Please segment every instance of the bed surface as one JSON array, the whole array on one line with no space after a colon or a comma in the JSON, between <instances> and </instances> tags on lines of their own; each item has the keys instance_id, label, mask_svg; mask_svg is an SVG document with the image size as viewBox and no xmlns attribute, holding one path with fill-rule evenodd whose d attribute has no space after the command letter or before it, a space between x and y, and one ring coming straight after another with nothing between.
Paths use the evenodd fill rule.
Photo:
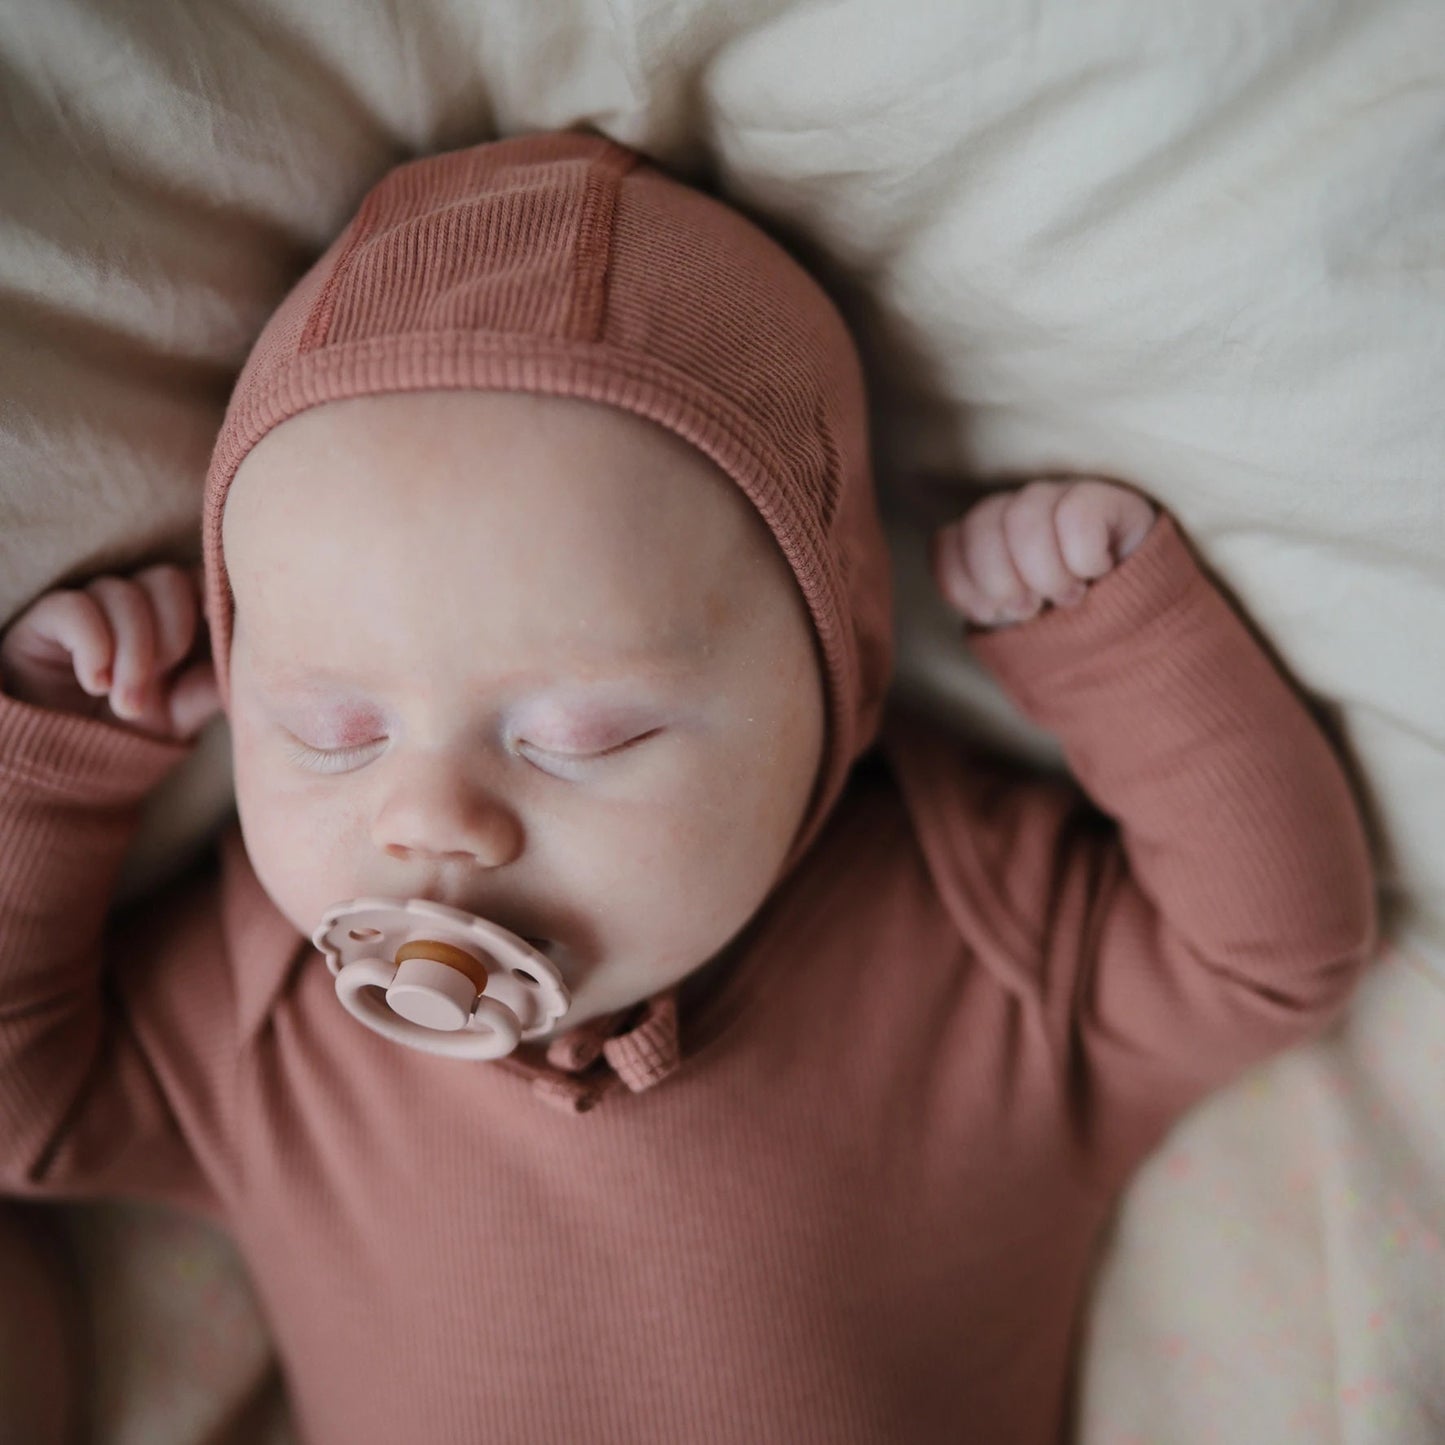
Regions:
<instances>
[{"instance_id":1,"label":"bed surface","mask_svg":"<svg viewBox=\"0 0 1445 1445\"><path fill-rule=\"evenodd\" d=\"M1389 947L1356 1008L1338 1034L1260 1069L1186 1119L1132 1187L1100 1270L1080 1405L1084 1445L1437 1440L1445 1429L1445 1146L1438 1103L1445 1035L1445 9L1433 0L1013 3L586 0L563 9L516 0L213 1L57 2L0 8L0 76L8 143L0 147L0 622L52 586L159 560L195 560L202 475L231 379L268 311L382 172L404 157L533 129L585 124L648 152L769 223L816 267L856 329L873 386L880 487L897 544L902 688L1049 767L1060 759L971 665L921 571L919 495L968 501L970 484L1046 470L1095 471L1137 484L1164 503L1318 709L1358 775L1380 861ZM97 1439L189 1445L267 1405L266 1339L225 1241L180 1221L150 1221L152 1247L186 1253L241 1323L217 1356L220 1417L145 1415L169 1388L161 1344ZM123 884L141 894L194 855L231 805L222 724L152 806ZM112 1262L110 1299L134 1311L135 1339L185 1327L164 1299L124 1293L123 1250L140 1248L137 1216L74 1213L75 1249ZM24 1385L0 1373L0 1438Z\"/></svg>"}]
</instances>

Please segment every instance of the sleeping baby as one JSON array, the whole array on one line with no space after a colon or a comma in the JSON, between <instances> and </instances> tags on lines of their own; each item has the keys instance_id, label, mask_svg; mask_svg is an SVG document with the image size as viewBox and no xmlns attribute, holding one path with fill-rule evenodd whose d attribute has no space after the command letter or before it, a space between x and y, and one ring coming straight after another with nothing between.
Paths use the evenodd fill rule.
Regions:
<instances>
[{"instance_id":1,"label":"sleeping baby","mask_svg":"<svg viewBox=\"0 0 1445 1445\"><path fill-rule=\"evenodd\" d=\"M1376 938L1371 858L1347 775L1309 709L1196 561L1172 517L1134 489L1096 478L1040 480L989 495L935 534L932 567L969 647L1025 715L1060 739L1073 777L1042 777L890 704L890 568L873 498L861 364L839 313L784 248L734 211L600 135L525 136L405 164L388 174L267 324L236 386L206 480L202 576L168 564L47 594L0 641L0 1168L6 1192L29 1197L132 1196L200 1211L238 1240L278 1347L300 1436L312 1444L1046 1442L1064 1436L1090 1256L1123 1183L1181 1112L1256 1061L1321 1031L1346 1005ZM156 898L118 910L110 893L143 802L219 707L230 722L238 816L210 855Z\"/></svg>"}]
</instances>

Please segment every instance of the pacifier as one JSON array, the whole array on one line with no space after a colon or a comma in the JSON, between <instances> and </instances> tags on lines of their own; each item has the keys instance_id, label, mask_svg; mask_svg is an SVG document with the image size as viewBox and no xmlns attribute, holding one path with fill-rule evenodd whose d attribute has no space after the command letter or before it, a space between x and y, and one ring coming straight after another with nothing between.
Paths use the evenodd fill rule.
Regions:
<instances>
[{"instance_id":1,"label":"pacifier","mask_svg":"<svg viewBox=\"0 0 1445 1445\"><path fill-rule=\"evenodd\" d=\"M350 1014L376 1033L414 1049L445 1056L487 1060L509 1055L522 1040L547 1033L566 1012L571 995L551 961L519 936L471 913L428 900L371 897L348 900L327 910L312 938L335 979L337 996Z\"/></svg>"}]
</instances>

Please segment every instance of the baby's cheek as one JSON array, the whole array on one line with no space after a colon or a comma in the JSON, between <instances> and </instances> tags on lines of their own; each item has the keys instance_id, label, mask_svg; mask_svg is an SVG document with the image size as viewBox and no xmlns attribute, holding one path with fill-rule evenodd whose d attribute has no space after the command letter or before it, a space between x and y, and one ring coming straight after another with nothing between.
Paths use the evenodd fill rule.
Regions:
<instances>
[{"instance_id":1,"label":"baby's cheek","mask_svg":"<svg viewBox=\"0 0 1445 1445\"><path fill-rule=\"evenodd\" d=\"M594 841L591 893L598 899L627 900L634 924L668 922L709 914L721 875L728 873L726 851L714 820L700 803L690 800L684 804L632 814L624 823L618 820Z\"/></svg>"},{"instance_id":2,"label":"baby's cheek","mask_svg":"<svg viewBox=\"0 0 1445 1445\"><path fill-rule=\"evenodd\" d=\"M717 792L670 818L659 831L657 877L668 880L665 892L670 908L686 910L695 930L708 935L728 936L749 916L768 891L781 858L781 844L776 835L774 811L764 799L735 788L721 802Z\"/></svg>"},{"instance_id":3,"label":"baby's cheek","mask_svg":"<svg viewBox=\"0 0 1445 1445\"><path fill-rule=\"evenodd\" d=\"M250 770L238 755L236 773L237 805L247 852L259 880L277 906L300 929L307 933L325 908L347 894L350 870L345 864L346 828L303 793L269 776L264 768Z\"/></svg>"}]
</instances>

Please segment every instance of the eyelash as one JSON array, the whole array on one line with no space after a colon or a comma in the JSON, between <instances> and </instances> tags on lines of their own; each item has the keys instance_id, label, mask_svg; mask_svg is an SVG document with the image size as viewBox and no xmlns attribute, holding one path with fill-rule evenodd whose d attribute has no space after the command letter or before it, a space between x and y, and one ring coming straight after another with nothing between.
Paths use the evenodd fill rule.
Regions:
<instances>
[{"instance_id":1,"label":"eyelash","mask_svg":"<svg viewBox=\"0 0 1445 1445\"><path fill-rule=\"evenodd\" d=\"M296 764L311 771L325 774L343 771L346 763L369 749L370 744L333 751L314 749L296 740L287 750L288 757ZM588 754L567 754L555 752L529 744L521 745L547 756L577 764L589 763L617 755L652 737L662 729L655 728L607 749Z\"/></svg>"},{"instance_id":2,"label":"eyelash","mask_svg":"<svg viewBox=\"0 0 1445 1445\"><path fill-rule=\"evenodd\" d=\"M343 764L365 751L368 745L334 751L326 751L314 749L300 742L287 746L286 752L291 761L311 771L321 773L332 773L342 771L342 767L333 764Z\"/></svg>"},{"instance_id":3,"label":"eyelash","mask_svg":"<svg viewBox=\"0 0 1445 1445\"><path fill-rule=\"evenodd\" d=\"M624 741L612 747L592 753L582 754L569 754L548 750L529 743L519 745L559 761L565 765L570 764L584 766L616 756L629 750L660 732L661 728L654 728ZM568 777L566 773L552 772L552 776Z\"/></svg>"}]
</instances>

